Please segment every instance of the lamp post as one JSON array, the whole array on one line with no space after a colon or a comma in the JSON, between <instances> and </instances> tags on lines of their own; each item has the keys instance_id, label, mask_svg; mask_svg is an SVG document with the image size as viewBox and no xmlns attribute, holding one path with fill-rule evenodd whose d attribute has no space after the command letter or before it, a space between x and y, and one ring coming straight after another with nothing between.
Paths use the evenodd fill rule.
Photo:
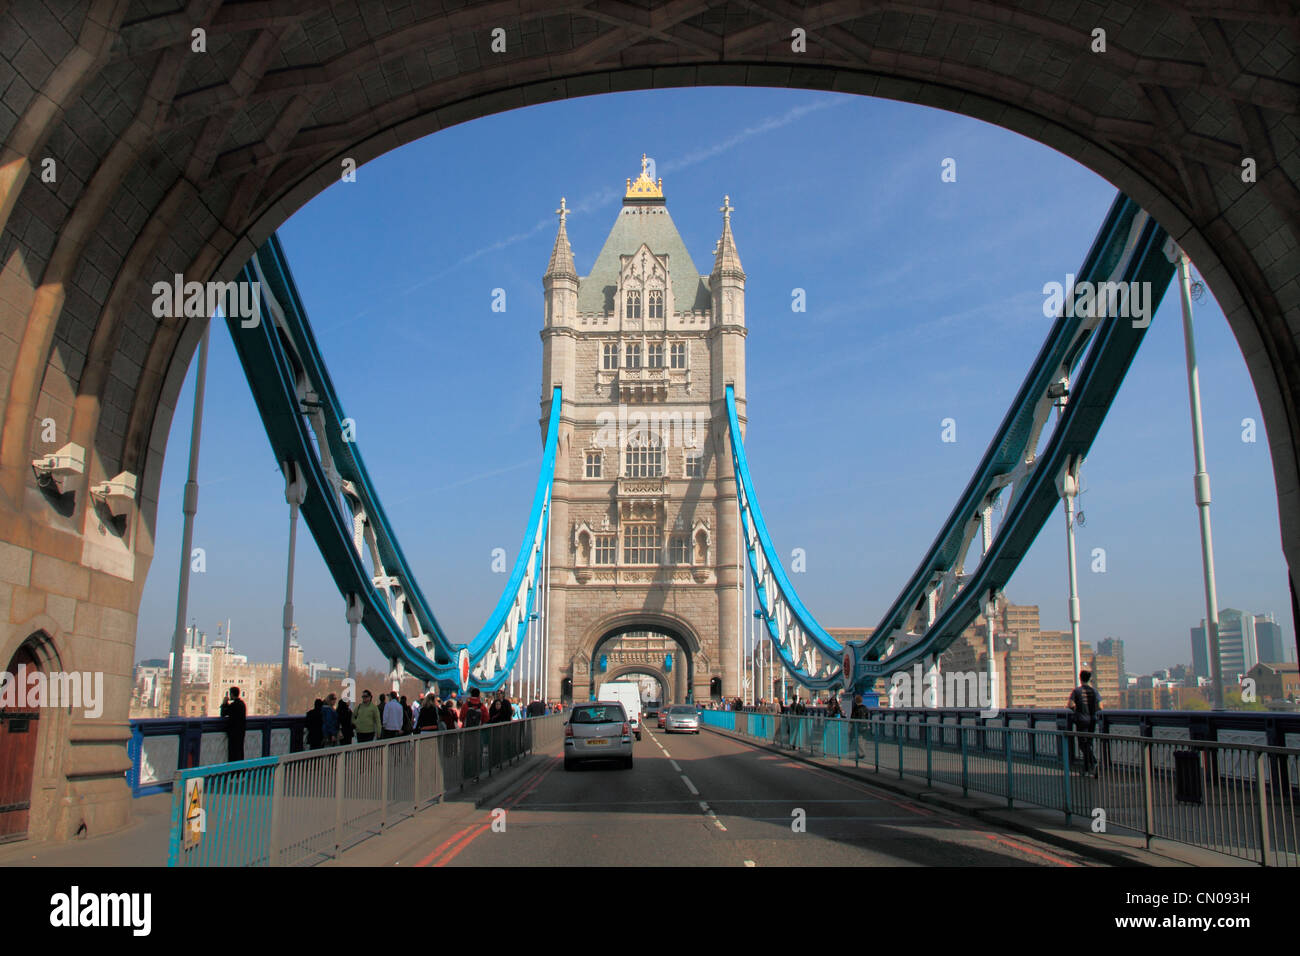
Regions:
<instances>
[{"instance_id":1,"label":"lamp post","mask_svg":"<svg viewBox=\"0 0 1300 956\"><path fill-rule=\"evenodd\" d=\"M1219 623L1210 514L1211 493L1205 457L1198 367L1196 358L1191 306L1192 296L1189 259L1184 251L1170 240L1164 250L1167 258L1177 264L1184 335L1195 468L1194 487L1199 516L1206 609L1206 631L1208 658L1214 692L1214 708L1222 710L1224 705L1224 683L1222 678L1219 636Z\"/></svg>"},{"instance_id":2,"label":"lamp post","mask_svg":"<svg viewBox=\"0 0 1300 956\"><path fill-rule=\"evenodd\" d=\"M283 616L283 641L280 698L280 711L282 715L288 714L288 687L290 675L290 648L294 626L293 589L296 548L296 530L300 506L306 498L306 484L295 462L287 461L282 464L285 478L285 497L290 509L289 539L286 582L286 593Z\"/></svg>"},{"instance_id":3,"label":"lamp post","mask_svg":"<svg viewBox=\"0 0 1300 956\"><path fill-rule=\"evenodd\" d=\"M183 510L184 517L176 619L172 645L173 657L169 707L169 716L176 717L180 715L180 709L183 673L183 655L186 630L185 623L188 607L188 594L192 557L193 527L198 501L198 487L197 479L210 329L210 320L204 331L199 347L187 482L184 489Z\"/></svg>"}]
</instances>

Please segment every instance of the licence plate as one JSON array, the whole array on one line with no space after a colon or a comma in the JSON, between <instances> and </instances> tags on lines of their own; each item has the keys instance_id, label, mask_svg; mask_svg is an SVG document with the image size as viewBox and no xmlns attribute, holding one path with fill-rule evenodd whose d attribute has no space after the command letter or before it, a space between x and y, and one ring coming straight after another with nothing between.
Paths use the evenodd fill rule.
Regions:
<instances>
[{"instance_id":1,"label":"licence plate","mask_svg":"<svg viewBox=\"0 0 1300 956\"><path fill-rule=\"evenodd\" d=\"M586 746L608 746L609 742L608 738L589 738L586 742Z\"/></svg>"}]
</instances>

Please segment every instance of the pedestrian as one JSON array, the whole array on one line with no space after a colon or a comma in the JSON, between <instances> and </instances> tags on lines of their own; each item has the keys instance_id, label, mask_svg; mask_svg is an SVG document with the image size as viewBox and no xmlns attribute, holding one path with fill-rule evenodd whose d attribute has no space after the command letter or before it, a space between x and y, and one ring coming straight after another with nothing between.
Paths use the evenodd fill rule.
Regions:
<instances>
[{"instance_id":1,"label":"pedestrian","mask_svg":"<svg viewBox=\"0 0 1300 956\"><path fill-rule=\"evenodd\" d=\"M322 732L323 746L332 746L336 744L338 739L338 722L337 713L335 709L336 695L329 694L321 710Z\"/></svg>"},{"instance_id":2,"label":"pedestrian","mask_svg":"<svg viewBox=\"0 0 1300 956\"><path fill-rule=\"evenodd\" d=\"M226 726L228 762L243 761L244 757L244 744L246 729L246 706L240 698L240 687L232 686L228 690L220 708L220 715L226 719Z\"/></svg>"},{"instance_id":3,"label":"pedestrian","mask_svg":"<svg viewBox=\"0 0 1300 956\"><path fill-rule=\"evenodd\" d=\"M538 717L546 715L546 705L536 696L533 701L528 705L526 713L530 717Z\"/></svg>"},{"instance_id":4,"label":"pedestrian","mask_svg":"<svg viewBox=\"0 0 1300 956\"><path fill-rule=\"evenodd\" d=\"M410 707L412 722L411 733L418 733L419 721L419 714L422 707L422 699L417 695L411 702Z\"/></svg>"},{"instance_id":5,"label":"pedestrian","mask_svg":"<svg viewBox=\"0 0 1300 956\"><path fill-rule=\"evenodd\" d=\"M338 702L336 710L339 728L340 744L346 746L352 744L354 733L353 715L349 703L345 698L341 698Z\"/></svg>"},{"instance_id":6,"label":"pedestrian","mask_svg":"<svg viewBox=\"0 0 1300 956\"><path fill-rule=\"evenodd\" d=\"M357 735L357 741L361 743L373 741L376 737L381 728L381 717L379 709L372 701L372 696L370 690L363 690L361 701L357 708L353 720Z\"/></svg>"},{"instance_id":7,"label":"pedestrian","mask_svg":"<svg viewBox=\"0 0 1300 956\"><path fill-rule=\"evenodd\" d=\"M831 718L841 718L844 716L838 698L833 696L829 701L827 716Z\"/></svg>"},{"instance_id":8,"label":"pedestrian","mask_svg":"<svg viewBox=\"0 0 1300 956\"><path fill-rule=\"evenodd\" d=\"M849 718L852 722L870 719L869 709L864 704L862 695L858 694L854 696ZM851 723L850 727L856 756L864 756L865 744L864 730L863 726L857 723Z\"/></svg>"},{"instance_id":9,"label":"pedestrian","mask_svg":"<svg viewBox=\"0 0 1300 956\"><path fill-rule=\"evenodd\" d=\"M312 708L306 715L306 727L308 748L313 750L321 748L323 739L323 700L317 697Z\"/></svg>"},{"instance_id":10,"label":"pedestrian","mask_svg":"<svg viewBox=\"0 0 1300 956\"><path fill-rule=\"evenodd\" d=\"M1071 713L1070 723L1078 734L1089 735L1094 731L1100 706L1100 695L1090 684L1091 672L1085 668L1079 673L1080 684L1071 692L1067 705ZM1078 742L1083 761L1083 773L1087 775L1095 775L1097 762L1092 746L1092 736L1079 736Z\"/></svg>"},{"instance_id":11,"label":"pedestrian","mask_svg":"<svg viewBox=\"0 0 1300 956\"><path fill-rule=\"evenodd\" d=\"M400 733L404 735L408 735L412 733L412 729L415 723L412 711L408 703L406 695L400 696L400 706L401 710L400 719L401 722Z\"/></svg>"},{"instance_id":12,"label":"pedestrian","mask_svg":"<svg viewBox=\"0 0 1300 956\"><path fill-rule=\"evenodd\" d=\"M409 721L409 711L405 710L395 694L390 695L382 710L382 739L390 739L401 734L404 721L404 713Z\"/></svg>"},{"instance_id":13,"label":"pedestrian","mask_svg":"<svg viewBox=\"0 0 1300 956\"><path fill-rule=\"evenodd\" d=\"M479 688L471 688L470 695L463 704L459 715L461 724L465 728L472 728L480 726L487 721L489 716L487 708L483 705Z\"/></svg>"},{"instance_id":14,"label":"pedestrian","mask_svg":"<svg viewBox=\"0 0 1300 956\"><path fill-rule=\"evenodd\" d=\"M459 726L459 719L457 711L451 698L449 698L443 701L440 716L441 722L444 730L456 730Z\"/></svg>"},{"instance_id":15,"label":"pedestrian","mask_svg":"<svg viewBox=\"0 0 1300 956\"><path fill-rule=\"evenodd\" d=\"M439 714L438 701L435 694L430 692L425 698L419 712L417 724L418 732L435 732L439 730Z\"/></svg>"}]
</instances>

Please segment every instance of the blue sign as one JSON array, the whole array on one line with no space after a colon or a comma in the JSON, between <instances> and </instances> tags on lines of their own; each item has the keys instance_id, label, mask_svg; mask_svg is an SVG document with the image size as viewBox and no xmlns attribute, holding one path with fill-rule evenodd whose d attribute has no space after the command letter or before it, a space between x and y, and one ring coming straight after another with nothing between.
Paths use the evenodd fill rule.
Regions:
<instances>
[{"instance_id":1,"label":"blue sign","mask_svg":"<svg viewBox=\"0 0 1300 956\"><path fill-rule=\"evenodd\" d=\"M599 671L604 673L607 669L607 656L602 654L600 658L599 665Z\"/></svg>"},{"instance_id":2,"label":"blue sign","mask_svg":"<svg viewBox=\"0 0 1300 956\"><path fill-rule=\"evenodd\" d=\"M665 657L665 669L670 673L672 669L672 655L668 653Z\"/></svg>"}]
</instances>

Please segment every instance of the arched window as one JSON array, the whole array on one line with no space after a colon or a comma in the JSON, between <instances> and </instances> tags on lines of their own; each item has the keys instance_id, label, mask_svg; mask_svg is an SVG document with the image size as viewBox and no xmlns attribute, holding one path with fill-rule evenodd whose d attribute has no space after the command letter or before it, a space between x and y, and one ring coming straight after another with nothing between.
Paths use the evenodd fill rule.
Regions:
<instances>
[{"instance_id":1,"label":"arched window","mask_svg":"<svg viewBox=\"0 0 1300 956\"><path fill-rule=\"evenodd\" d=\"M641 319L641 300L640 293L636 291L628 291L626 301L626 317L630 319Z\"/></svg>"},{"instance_id":2,"label":"arched window","mask_svg":"<svg viewBox=\"0 0 1300 956\"><path fill-rule=\"evenodd\" d=\"M664 318L664 293L660 290L651 290L648 296L648 317L652 319L660 319Z\"/></svg>"}]
</instances>

